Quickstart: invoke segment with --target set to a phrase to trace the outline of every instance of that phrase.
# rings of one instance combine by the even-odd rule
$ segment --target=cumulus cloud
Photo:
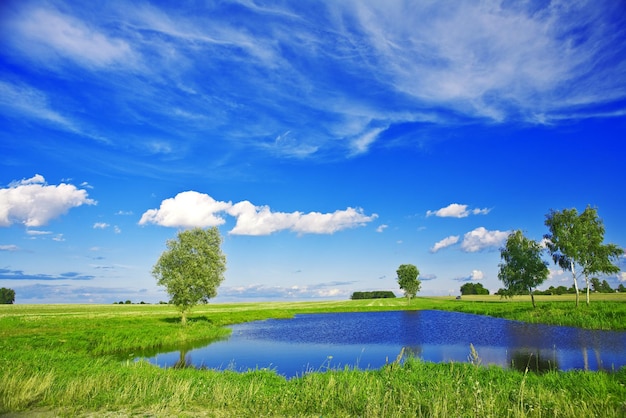
[[[460,237],[461,236],[455,235],[457,236],[450,236],[443,239],[434,244],[434,246],[429,250],[433,253],[435,253],[442,249],[450,246],[455,244],[459,241]]]
[[[379,225],[376,230],[377,232],[382,233],[387,227],[388,229],[388,225],[384,224],[380,225]]]
[[[145,212],[138,223],[144,225],[149,223],[171,227],[205,227],[222,225],[225,221],[223,214],[227,214],[236,218],[236,224],[229,233],[235,235],[267,235],[284,230],[288,230],[301,234],[330,234],[344,229],[362,226],[376,219],[377,215],[365,215],[362,209],[349,207],[344,210],[338,210],[332,213],[273,212],[269,206],[256,206],[248,201],[242,201],[235,204],[217,201],[208,195],[192,191],[180,193],[173,198],[164,200],[159,209],[151,209]]]
[[[621,282],[626,282],[626,272],[621,272],[619,273],[618,273],[617,277],[620,283]]]
[[[463,218],[469,216],[470,214],[477,215],[481,214],[485,215],[489,213],[491,210],[486,208],[482,209],[477,208],[469,210],[467,204],[461,204],[453,203],[445,207],[434,211],[428,210],[426,214],[427,217],[433,216],[442,217],[446,217]]]
[[[102,222],[96,222],[93,226],[94,229],[105,229],[109,227],[110,225],[106,223]]]
[[[11,183],[7,188],[0,189],[0,227],[7,227],[17,223],[30,227],[37,227],[45,225],[50,221],[66,213],[72,208],[84,205],[95,205],[96,201],[88,198],[87,192],[73,185],[62,183],[58,185],[47,185],[43,176],[38,174],[31,178]]]
[[[509,231],[501,231],[497,230],[489,231],[483,227],[479,227],[465,234],[461,245],[461,249],[466,252],[478,252],[487,249],[499,248],[507,238],[510,233]]]
[[[185,228],[198,227],[208,227],[221,225],[226,221],[218,214],[232,207],[231,202],[221,202],[214,200],[211,196],[193,191],[186,191],[178,194],[174,197],[162,201],[159,209],[150,209],[143,214],[139,222],[140,226],[150,223],[168,227],[181,227]]]
[[[470,277],[471,280],[474,281],[482,280],[484,277],[484,273],[480,270],[472,270]]]

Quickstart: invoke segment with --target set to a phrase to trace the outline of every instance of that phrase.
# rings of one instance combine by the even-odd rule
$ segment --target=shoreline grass
[[[187,328],[180,325],[176,308],[166,305],[3,305],[0,310],[0,413],[37,413],[41,416],[92,416],[106,414],[117,416],[406,416],[489,416],[530,417],[555,416],[573,417],[586,416],[622,417],[626,415],[626,367],[613,373],[575,371],[546,373],[541,375],[492,367],[477,367],[470,363],[430,363],[411,358],[402,364],[392,363],[378,370],[327,370],[288,380],[271,371],[255,370],[246,373],[189,369],[163,369],[132,360],[133,352],[186,342],[209,341],[229,335],[225,325],[269,318],[288,318],[299,313],[339,312],[412,309],[437,309],[489,315],[512,319],[602,329],[623,329],[626,324],[626,299],[610,295],[606,300],[592,299],[591,306],[573,307],[573,298],[542,296],[536,310],[522,297],[507,301],[494,297],[417,298],[408,305],[405,299],[383,300],[209,304],[197,307],[191,313]],[[127,353],[126,361],[120,358],[119,353]]]

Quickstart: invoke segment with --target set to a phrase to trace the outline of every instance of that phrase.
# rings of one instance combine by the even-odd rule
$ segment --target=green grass
[[[175,307],[163,305],[0,305],[0,413],[36,413],[53,416],[98,415],[106,414],[153,416],[385,416],[534,417],[555,416],[572,417],[587,416],[626,417],[626,368],[614,373],[572,371],[541,374],[525,373],[493,367],[477,367],[470,363],[433,364],[410,358],[403,365],[392,363],[379,370],[322,370],[288,381],[271,371],[259,370],[241,373],[188,369],[163,369],[131,360],[138,353],[175,345],[205,343],[228,335],[224,325],[266,318],[287,318],[299,313],[412,309],[440,309],[490,315],[520,320],[605,329],[624,329],[626,322],[626,299],[621,295],[607,295],[602,299],[593,295],[591,306],[581,306],[575,311],[573,297],[538,297],[538,308],[534,311],[528,298],[502,300],[497,297],[465,297],[460,302],[450,298],[418,298],[408,305],[405,299],[283,303],[210,304],[193,309],[188,327],[181,327]]]

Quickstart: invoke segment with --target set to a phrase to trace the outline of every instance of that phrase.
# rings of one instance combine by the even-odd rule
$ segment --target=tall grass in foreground
[[[159,369],[142,362],[119,365],[95,364],[95,373],[66,374],[18,372],[11,385],[2,384],[0,392],[2,412],[25,410],[32,407],[70,416],[94,411],[169,416],[300,416],[438,417],[537,417],[548,416],[571,417],[623,417],[626,410],[625,372],[614,374],[579,372],[555,373],[539,375],[509,371],[494,367],[485,368],[466,363],[433,364],[408,359],[403,365],[391,364],[379,370],[359,371],[348,369],[313,373],[288,381],[270,371],[259,370],[241,374],[227,371]]]
[[[180,327],[177,310],[169,306],[96,306],[92,305],[36,306],[0,306],[0,413],[22,411],[49,412],[52,416],[113,413],[124,415],[183,416],[367,416],[542,417],[546,416],[573,417],[587,416],[626,417],[626,367],[614,373],[569,371],[541,374],[525,373],[493,367],[478,367],[481,353],[467,349],[473,363],[434,364],[408,358],[403,365],[394,362],[379,370],[324,370],[287,381],[272,371],[258,370],[242,373],[189,369],[163,369],[131,360],[138,352],[184,342],[191,344],[221,338],[229,332],[222,325],[272,317],[286,318],[298,313],[403,309],[441,309],[493,315],[513,319],[602,328],[623,329],[626,319],[626,303],[614,300],[597,302],[574,313],[570,302],[557,299],[538,300],[538,310],[533,310],[529,301],[502,301],[496,298],[465,298],[461,301],[444,298],[419,298],[409,305],[403,299],[379,301],[339,301],[307,303],[216,304],[199,307],[192,313],[188,327]]]

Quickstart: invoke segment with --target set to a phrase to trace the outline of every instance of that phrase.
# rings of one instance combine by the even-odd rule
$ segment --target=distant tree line
[[[611,288],[609,283],[605,280],[601,282],[595,278],[591,280],[592,287],[591,291],[597,293],[626,293],[626,287],[621,283],[616,289]],[[557,287],[551,286],[545,290],[538,290],[534,291],[534,295],[553,295],[576,294],[576,290],[574,285],[568,288],[562,285]],[[504,296],[508,296],[506,289],[501,288],[494,294]],[[527,292],[521,291],[516,294],[517,295],[527,294]],[[586,288],[579,290],[586,293]]]
[[[391,291],[356,291],[358,292],[353,292],[350,298],[353,300],[364,299],[375,299],[392,298],[396,298],[396,295]]]

